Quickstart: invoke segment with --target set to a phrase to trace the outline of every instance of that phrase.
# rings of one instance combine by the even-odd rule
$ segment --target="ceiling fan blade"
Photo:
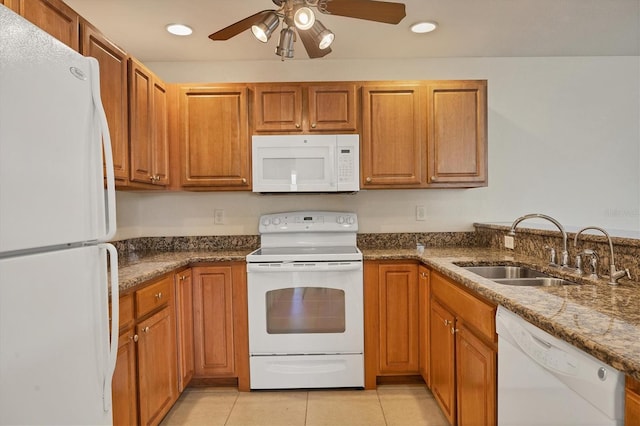
[[[308,31],[304,31],[298,30],[297,33],[305,48],[310,59],[323,57],[331,52],[330,46],[325,49],[320,49],[315,41],[313,35]]]
[[[239,21],[209,35],[210,40],[227,40],[243,32],[248,29],[253,25],[261,21],[265,16],[267,14],[271,12],[276,12],[273,10],[264,10]]]
[[[382,1],[366,0],[324,0],[327,2],[319,1],[318,8],[321,12],[334,15],[354,18],[379,22],[393,24],[398,24],[406,15],[405,5],[402,3],[395,3]]]

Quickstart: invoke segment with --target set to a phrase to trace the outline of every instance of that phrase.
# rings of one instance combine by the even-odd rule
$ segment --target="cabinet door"
[[[256,85],[254,88],[254,100],[253,104],[254,118],[253,126],[255,132],[298,132],[303,130],[302,103],[302,85]]]
[[[461,81],[459,82],[439,83],[428,86],[428,110],[427,169],[428,183],[433,186],[466,187],[487,186],[487,90],[486,81],[475,81],[469,82]]]
[[[152,135],[151,158],[153,182],[156,185],[165,186],[169,184],[169,150],[168,127],[167,92],[165,84],[154,77],[152,89]]]
[[[361,154],[362,188],[409,187],[419,187],[422,182],[423,170],[424,125],[423,110],[424,97],[422,87],[418,85],[391,85],[364,86],[362,92],[362,150]]]
[[[133,425],[137,423],[137,383],[135,342],[139,336],[134,334],[133,328],[121,334],[120,333],[116,366],[114,372],[112,383],[113,419],[114,426],[120,426]]]
[[[459,426],[472,425],[495,425],[497,421],[496,407],[497,389],[497,355],[495,351],[472,333],[468,328],[461,324],[456,329],[456,378],[457,400],[457,421]]]
[[[172,307],[170,305],[136,326],[136,332],[139,336],[138,347],[138,366],[140,417],[141,425],[158,424],[162,418],[169,410],[177,398],[177,353],[175,333],[175,324]]]
[[[178,384],[178,389],[180,393],[185,389],[194,374],[194,361],[193,300],[192,271],[188,269],[175,274],[176,290],[176,304],[177,310],[176,314],[178,337],[178,365],[179,369]]]
[[[194,268],[194,323],[195,375],[199,377],[230,377],[235,375],[233,328],[233,313],[232,270],[231,266],[208,267]]]
[[[153,82],[151,74],[136,60],[132,58],[128,61],[130,65],[129,73],[130,107],[130,177],[131,181],[142,183],[153,183],[152,144],[152,112]]]
[[[308,128],[309,132],[323,131],[352,132],[357,130],[357,101],[356,84],[346,84],[318,85],[309,85],[307,89],[308,109]]]
[[[100,64],[101,97],[107,118],[111,139],[114,168],[115,181],[127,181],[129,177],[128,124],[127,64],[127,54],[104,37],[101,33],[88,23],[83,21],[81,25],[81,35],[80,54],[96,58]]]
[[[625,426],[640,425],[640,382],[628,376],[626,378],[625,409]]]
[[[421,376],[427,385],[430,386],[429,371],[429,356],[430,352],[429,325],[430,309],[429,310],[430,295],[430,273],[429,269],[420,264],[418,269],[419,303],[419,367]]]
[[[431,352],[430,361],[430,373],[431,389],[435,398],[450,424],[455,424],[456,407],[455,376],[455,336],[453,332],[455,323],[455,318],[453,314],[446,309],[434,299],[431,300],[430,325]]]
[[[418,293],[417,264],[384,264],[379,266],[379,274],[378,278],[379,292],[379,374],[419,374],[418,311]]]
[[[218,189],[250,190],[250,142],[248,130],[247,89],[244,85],[232,87],[180,87],[180,105],[179,118],[182,174],[182,185],[186,187],[210,187]]]
[[[61,0],[5,0],[6,5],[43,30],[47,32],[73,49],[79,51],[79,15]]]

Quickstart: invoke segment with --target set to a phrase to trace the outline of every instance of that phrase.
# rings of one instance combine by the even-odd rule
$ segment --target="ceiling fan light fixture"
[[[410,28],[412,32],[420,34],[427,33],[431,32],[437,29],[438,25],[436,22],[430,21],[425,21],[421,22],[417,22],[410,26]]]
[[[311,28],[314,24],[315,20],[315,15],[312,10],[308,7],[300,7],[295,11],[293,20],[296,27],[301,30],[307,30]]]
[[[252,25],[251,30],[254,36],[261,42],[266,43],[270,38],[272,34],[275,30],[279,24],[279,20],[278,15],[272,12],[267,14],[264,19],[260,22],[256,24]]]
[[[290,59],[294,57],[294,48],[295,34],[293,28],[283,28],[280,33],[280,37],[276,48],[275,53],[282,58],[283,61],[286,58]]]
[[[335,38],[334,33],[325,27],[320,21],[316,20],[313,26],[309,29],[316,43],[321,50],[323,50],[331,46]]]

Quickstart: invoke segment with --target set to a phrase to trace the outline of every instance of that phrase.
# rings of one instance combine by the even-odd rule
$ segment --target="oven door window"
[[[342,290],[323,287],[295,287],[275,290],[266,292],[266,310],[267,334],[284,334],[345,333],[345,292]]]

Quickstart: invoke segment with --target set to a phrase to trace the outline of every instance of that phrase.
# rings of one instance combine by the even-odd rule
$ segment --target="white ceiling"
[[[331,53],[321,60],[333,59],[454,57],[555,56],[640,56],[640,0],[405,0],[407,15],[398,26],[320,14],[318,18],[337,35]],[[173,61],[281,60],[273,53],[277,42],[277,33],[266,45],[259,42],[247,31],[227,41],[210,41],[208,35],[261,10],[276,8],[271,0],[64,0],[73,8],[96,26],[115,43],[144,62]],[[417,36],[408,30],[409,25],[420,20],[436,20],[440,26],[436,32]],[[186,23],[194,29],[194,34],[186,38],[169,35],[164,28],[168,23]],[[301,42],[296,42],[296,59],[308,59]]]

